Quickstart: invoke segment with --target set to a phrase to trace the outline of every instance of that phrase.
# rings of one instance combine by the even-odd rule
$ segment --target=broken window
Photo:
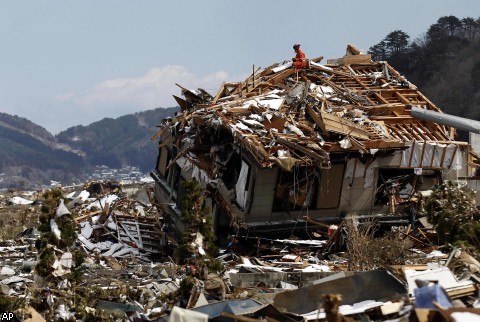
[[[278,182],[275,192],[274,199],[273,211],[285,211],[302,209],[303,207],[311,208],[314,203],[313,203],[319,175],[316,167],[293,167],[291,172],[281,171],[280,170]]]
[[[171,197],[176,198],[177,198],[177,193],[180,186],[181,174],[181,170],[177,163],[172,163],[167,171],[167,182],[170,188],[172,193]]]
[[[379,177],[377,183],[377,189],[375,199],[375,205],[384,205],[391,202],[396,205],[404,204],[419,191],[429,190],[434,186],[441,183],[441,171],[428,169],[416,168],[401,169],[383,168],[379,168]]]
[[[415,176],[414,169],[398,169],[384,168],[379,170],[379,175],[377,183],[377,189],[375,199],[375,205],[384,205],[390,202],[393,197],[396,205],[408,200],[415,190],[416,181]]]
[[[242,160],[241,156],[237,153],[233,153],[226,163],[225,169],[223,174],[222,179],[226,186],[230,189],[234,188],[238,180],[242,164]]]
[[[184,185],[185,179],[181,176],[180,175],[178,180],[176,180],[176,187],[177,195],[176,204],[178,209],[183,212],[183,203],[185,195],[185,187]]]

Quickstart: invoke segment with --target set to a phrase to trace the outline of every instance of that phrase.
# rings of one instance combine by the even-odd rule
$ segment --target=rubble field
[[[480,263],[460,248],[448,249],[435,243],[436,232],[418,222],[416,226],[400,226],[379,236],[371,233],[378,228],[373,220],[361,221],[352,216],[343,220],[341,226],[323,225],[308,239],[273,239],[244,236],[235,237],[216,259],[200,254],[186,262],[172,257],[178,244],[174,237],[162,231],[162,215],[153,204],[151,184],[122,186],[111,182],[91,182],[82,187],[57,188],[49,191],[30,193],[14,191],[1,194],[4,225],[9,225],[0,246],[0,283],[3,296],[0,304],[5,312],[14,311],[19,321],[323,321],[473,321],[469,317],[479,315],[478,287],[480,282]],[[60,242],[69,236],[65,221],[74,223],[74,238],[67,244]],[[222,263],[215,270],[209,261],[215,261]],[[48,229],[42,228],[42,223],[48,223]],[[47,261],[45,253],[52,255]],[[197,250],[203,246],[195,244]]]

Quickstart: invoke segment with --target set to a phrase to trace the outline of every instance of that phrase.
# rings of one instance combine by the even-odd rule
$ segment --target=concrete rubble
[[[0,312],[13,312],[19,321],[415,321],[477,321],[480,316],[480,264],[469,249],[439,242],[438,230],[423,213],[421,199],[427,198],[436,180],[443,179],[443,170],[467,174],[476,162],[465,143],[453,141],[454,131],[444,125],[422,123],[409,117],[409,104],[422,105],[429,110],[439,110],[411,84],[385,62],[374,63],[350,45],[343,59],[320,64],[321,58],[310,60],[306,70],[295,71],[289,62],[274,65],[261,72],[256,71],[244,83],[224,84],[214,97],[203,90],[193,91],[182,88],[185,99],[177,98],[182,112],[174,118],[165,120],[155,138],[160,138],[159,149],[169,153],[159,155],[153,183],[123,184],[112,181],[90,181],[81,186],[53,188],[35,192],[5,191],[0,193],[1,224],[0,241]],[[358,207],[375,206],[368,216],[360,212],[337,215],[356,200],[332,202],[333,208],[322,208],[322,204],[352,188],[369,200]],[[228,130],[236,142],[211,147],[210,132],[197,132],[195,128],[207,124]],[[380,168],[381,159],[391,157],[405,166],[400,173]],[[322,184],[339,186],[330,193],[317,190]],[[288,171],[294,171],[306,181],[301,184]],[[183,147],[174,153],[166,147],[170,144]],[[182,185],[193,177],[199,186]],[[351,79],[364,89],[352,91]],[[471,217],[478,221],[480,212],[474,207]],[[261,216],[273,216],[276,220],[267,220]],[[290,179],[296,183],[286,190]],[[258,203],[271,197],[267,205]],[[241,157],[231,159],[240,150]],[[408,119],[407,126],[399,121]]]

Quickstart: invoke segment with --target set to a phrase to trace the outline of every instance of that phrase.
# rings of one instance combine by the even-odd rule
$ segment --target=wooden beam
[[[363,128],[357,125],[351,121],[347,119],[342,118],[330,113],[328,113],[321,111],[320,114],[323,120],[325,127],[327,131],[351,136],[357,138],[367,140],[369,139],[369,133]]]
[[[324,155],[317,154],[317,153],[310,149],[302,146],[298,144],[279,137],[276,137],[277,141],[281,144],[286,146],[292,149],[299,151],[308,156],[312,158],[323,162],[329,160],[328,154],[324,151]]]
[[[218,91],[214,98],[213,97],[212,103],[215,104],[216,104],[217,100],[222,96],[224,95],[225,87],[225,82],[222,82],[221,86],[220,86]]]
[[[330,225],[324,223],[318,220],[311,218],[308,216],[303,216],[303,218],[306,222],[322,227],[329,229]]]
[[[327,132],[325,124],[320,114],[319,114],[313,109],[311,105],[307,105],[306,107],[306,111],[307,113],[320,128],[326,135],[327,133]]]

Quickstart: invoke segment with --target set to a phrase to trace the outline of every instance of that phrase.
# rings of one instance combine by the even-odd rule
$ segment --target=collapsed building
[[[259,233],[289,229],[309,220],[324,220],[341,217],[347,213],[366,214],[389,214],[406,212],[413,202],[421,199],[421,193],[444,180],[455,180],[461,177],[467,177],[473,172],[474,156],[467,142],[456,141],[456,118],[444,113],[403,76],[385,61],[374,62],[352,45],[348,45],[345,57],[321,64],[322,57],[308,60],[306,69],[296,70],[291,62],[278,63],[264,69],[258,68],[243,82],[222,84],[214,96],[202,89],[190,90],[179,85],[183,98],[174,96],[181,109],[174,117],[164,119],[157,134],[151,140],[159,140],[156,168],[151,174],[155,181],[155,197],[171,227],[179,234],[185,227],[181,220],[183,189],[182,182],[195,177],[206,191],[206,204],[210,209],[216,229],[220,237],[230,231],[246,230]]]

